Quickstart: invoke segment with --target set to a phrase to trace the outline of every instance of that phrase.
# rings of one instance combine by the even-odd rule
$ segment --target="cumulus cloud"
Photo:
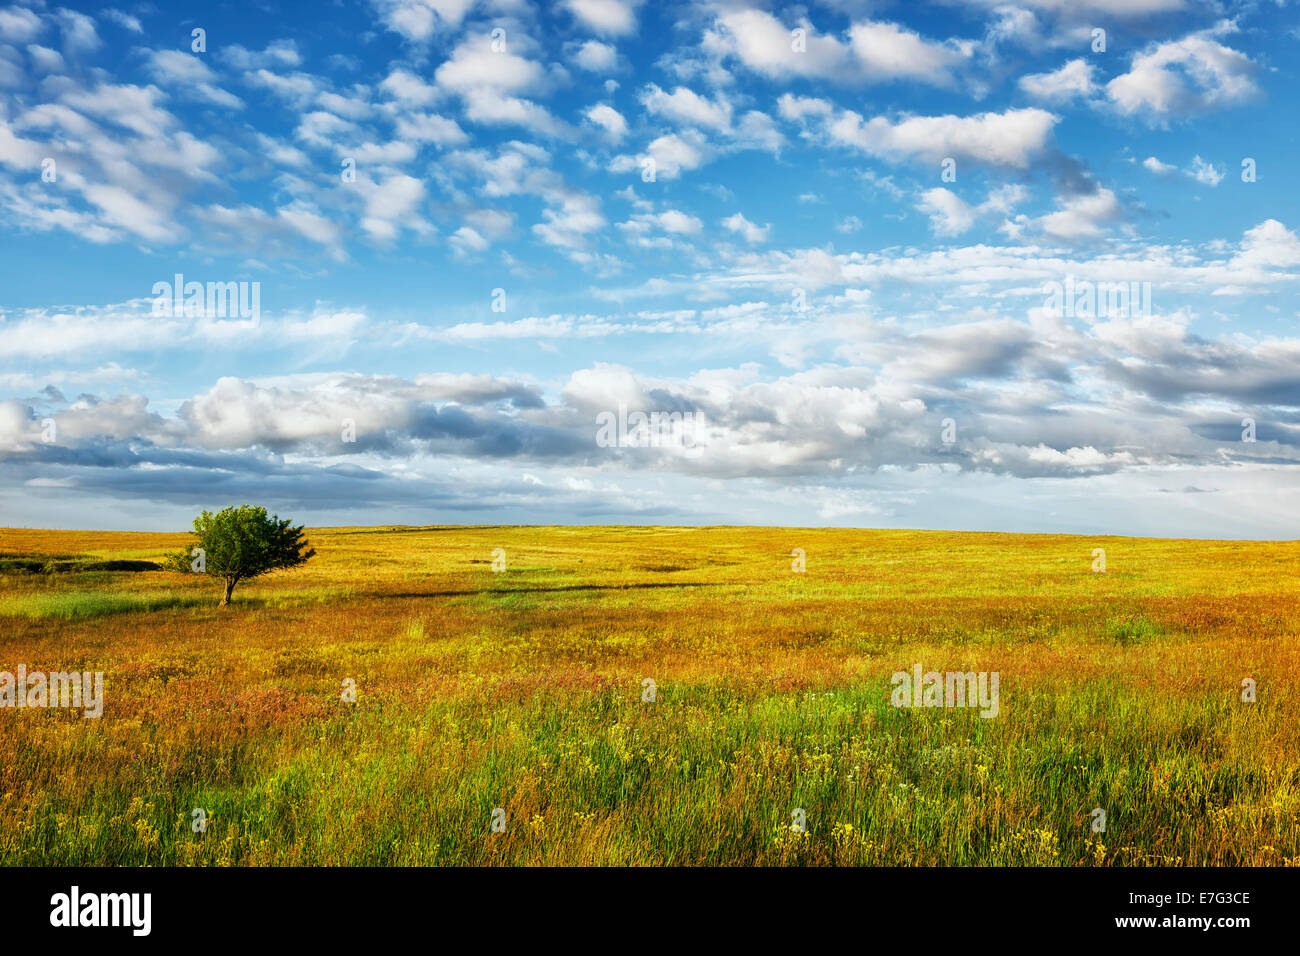
[[[641,97],[643,105],[650,114],[663,116],[683,124],[721,131],[731,128],[732,110],[730,103],[721,97],[709,100],[689,89],[679,86],[672,93],[668,93],[651,83]]]
[[[989,112],[971,115],[909,116],[894,120],[881,116],[867,120],[852,110],[840,111],[825,101],[784,94],[779,102],[779,109],[786,118],[814,122],[817,133],[831,142],[895,161],[919,158],[936,164],[946,158],[966,159],[985,164],[1023,169],[1048,150],[1052,131],[1058,120],[1056,115],[1038,108],[1010,109],[1001,113]]]
[[[956,236],[968,231],[982,217],[993,215],[1005,216],[1020,202],[1025,198],[1026,190],[1019,185],[1006,185],[990,191],[986,200],[978,205],[971,205],[946,187],[936,187],[922,192],[918,199],[917,208],[930,217],[932,231],[938,236]]]
[[[34,11],[16,6],[0,8],[0,39],[19,44],[31,42],[40,36],[45,31],[45,23]]]
[[[986,290],[989,283],[1011,283],[1036,289],[1047,279],[1062,280],[1067,273],[1094,281],[1151,281],[1171,289],[1208,293],[1219,286],[1232,285],[1258,290],[1281,287],[1300,279],[1300,271],[1294,270],[1300,250],[1294,230],[1271,218],[1245,231],[1238,243],[1214,242],[1203,246],[1173,249],[1135,244],[1120,254],[1063,257],[1055,246],[1030,243],[969,245],[887,252],[835,252],[822,248],[783,249],[745,254],[711,272],[693,278],[692,282],[776,290],[869,287],[885,281],[931,286],[963,284]],[[1091,234],[1119,210],[1113,193],[1099,191],[1065,200],[1053,225],[1065,235]],[[1026,216],[1022,221],[1029,225],[1037,221]]]
[[[1142,163],[1143,167],[1155,174],[1165,176],[1169,175],[1177,171],[1177,167],[1171,164],[1164,163],[1154,156],[1148,156]]]
[[[948,87],[955,83],[955,72],[969,60],[971,47],[955,42],[935,42],[896,23],[865,20],[852,23],[844,38],[818,33],[806,19],[788,26],[764,10],[744,9],[722,13],[706,35],[704,47],[717,55],[734,57],[749,69],[772,78],[809,77],[844,83],[884,82],[904,80]]]
[[[1258,90],[1253,78],[1255,64],[1249,57],[1217,41],[1212,30],[1178,40],[1159,43],[1134,56],[1129,71],[1111,80],[1106,86],[1106,93],[1116,109],[1125,114],[1142,116],[1157,121],[1173,116],[1197,113],[1244,102],[1257,94]]]
[[[386,27],[409,40],[419,42],[428,41],[436,34],[459,26],[469,11],[474,7],[476,0],[371,0]]]
[[[524,91],[536,93],[548,89],[550,77],[541,64],[507,49],[493,50],[489,36],[464,40],[437,69],[434,75],[437,86],[458,95],[462,100],[466,118],[473,122],[489,125],[517,125],[550,136],[568,135],[567,126],[534,100],[517,95]]]
[[[564,0],[564,5],[579,24],[596,33],[620,36],[632,33],[637,25],[636,12],[641,0]]]
[[[1019,80],[1019,87],[1033,98],[1051,102],[1063,102],[1076,98],[1087,98],[1094,94],[1095,86],[1093,79],[1094,67],[1080,57],[1070,61],[1054,72],[1026,75]]]
[[[1216,186],[1222,181],[1224,174],[1223,170],[1211,163],[1204,160],[1198,155],[1193,158],[1192,166],[1189,173],[1196,181],[1209,186]]]
[[[617,51],[614,46],[597,40],[587,40],[577,47],[572,56],[573,62],[582,69],[596,73],[606,73],[614,70],[617,65]]]
[[[1247,343],[1206,342],[1186,333],[1185,321],[1158,316],[1107,318],[1085,332],[1053,324],[989,319],[912,332],[875,325],[845,352],[852,364],[797,372],[767,381],[740,370],[704,372],[681,378],[659,378],[606,362],[574,372],[553,399],[519,380],[459,374],[429,374],[410,379],[354,374],[317,374],[270,381],[224,378],[180,405],[174,418],[160,415],[139,395],[44,402],[66,441],[56,454],[75,458],[134,441],[136,462],[151,461],[151,448],[249,454],[262,450],[326,460],[361,454],[388,456],[450,455],[669,472],[718,478],[771,475],[814,476],[856,468],[915,467],[929,463],[1023,476],[1081,476],[1145,465],[1217,461],[1219,443],[1201,432],[1215,419],[1204,398],[1300,408],[1300,340]],[[664,447],[601,448],[594,441],[596,414],[620,408],[699,413],[705,423],[695,443]],[[31,408],[9,403],[1,411],[0,441],[11,458],[49,459]],[[1300,441],[1296,437],[1242,452],[1300,462]],[[940,418],[958,415],[964,438],[957,448],[938,440]],[[1123,391],[1094,387],[1082,395],[1078,383],[1099,378]],[[1140,406],[1110,397],[1125,392],[1147,397]],[[356,431],[354,445],[340,437],[346,422]]]
[[[652,168],[656,177],[675,180],[682,172],[698,168],[705,162],[711,152],[702,137],[687,132],[680,134],[673,133],[660,136],[650,142],[642,156],[626,155],[617,156],[610,164],[610,171],[620,173],[644,170],[646,158],[654,162]]]
[[[1094,238],[1102,234],[1108,225],[1120,219],[1122,210],[1113,191],[1100,187],[1090,193],[1068,196],[1062,199],[1057,210],[1039,217],[1018,217],[1018,222],[1040,231],[1051,237],[1069,241]]]
[[[220,106],[237,109],[244,105],[240,99],[219,86],[216,75],[202,60],[190,53],[174,50],[154,50],[149,53],[148,68],[157,81],[184,94],[188,93]]]
[[[586,111],[585,116],[590,122],[603,130],[610,140],[617,143],[623,139],[627,132],[627,123],[622,114],[607,104],[598,104],[591,107]]]
[[[736,213],[723,220],[723,226],[730,231],[737,233],[749,243],[757,243],[766,241],[771,229],[771,224],[760,226],[748,220],[742,213]]]

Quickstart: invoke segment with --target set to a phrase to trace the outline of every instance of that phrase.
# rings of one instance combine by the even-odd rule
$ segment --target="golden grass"
[[[1296,595],[1300,592],[1300,544],[930,532],[728,528],[316,528],[309,536],[319,555],[304,568],[239,586],[234,607],[219,611],[214,581],[159,571],[0,575],[0,670],[103,670],[106,702],[101,720],[58,710],[0,710],[0,862],[8,864],[780,864],[1281,865],[1300,859],[1300,748]],[[902,710],[890,706],[890,674],[922,662],[927,670],[999,671],[1001,714],[991,720],[961,709]],[[187,543],[187,535],[3,530],[0,555],[155,560]],[[792,548],[807,551],[807,573],[791,572]],[[1106,574],[1091,572],[1094,547],[1106,549]],[[1240,700],[1245,677],[1258,681],[1258,701]],[[1103,807],[1107,831],[1092,833],[1089,813]],[[206,832],[190,828],[194,807],[208,811]],[[490,570],[495,548],[506,551],[506,573]],[[344,679],[356,681],[357,703],[341,700]],[[505,833],[489,830],[496,807],[505,810]],[[642,703],[643,679],[655,681],[656,701]],[[791,830],[794,809],[805,810],[806,832]]]

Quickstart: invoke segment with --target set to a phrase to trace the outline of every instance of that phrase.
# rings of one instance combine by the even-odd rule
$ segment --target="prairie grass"
[[[1297,638],[1300,544],[816,529],[439,527],[316,529],[309,536],[319,555],[304,568],[242,585],[224,611],[213,581],[159,571],[0,575],[0,670],[103,670],[105,715],[96,721],[66,710],[0,709],[0,863],[15,865],[447,865],[664,864],[770,865],[1290,865],[1300,861],[1300,642]],[[924,669],[1000,672],[1000,715],[986,720],[970,709],[899,709],[890,705],[892,673]],[[186,542],[183,535],[0,531],[0,553],[154,562]],[[1092,548],[1106,548],[1107,572],[1091,573]],[[791,549],[806,550],[807,572],[791,571]],[[506,550],[507,571],[491,572],[493,549]],[[491,832],[494,808],[505,811],[505,832]],[[206,830],[193,832],[193,809],[206,810]],[[1093,809],[1105,811],[1106,831],[1092,832]],[[1257,700],[1242,701],[1245,678],[1257,683]],[[806,831],[791,829],[794,810],[805,811]],[[346,680],[355,681],[356,703],[342,700]]]
[[[97,591],[61,591],[63,592],[10,595],[0,596],[0,616],[21,616],[29,618],[58,618],[68,620],[129,612],[150,611],[166,608],[197,605],[206,601],[202,596],[194,594],[178,594],[164,591],[139,593],[116,593]]]

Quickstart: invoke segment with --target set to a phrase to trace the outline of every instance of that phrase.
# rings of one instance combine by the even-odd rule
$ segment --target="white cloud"
[[[834,114],[835,107],[829,100],[813,97],[806,97],[785,93],[778,100],[778,113],[785,119],[795,122],[802,121],[810,117],[827,118]]]
[[[1019,86],[1025,92],[1036,99],[1052,102],[1064,102],[1076,97],[1089,98],[1095,90],[1093,79],[1094,67],[1082,58],[1069,61],[1057,70],[1049,73],[1026,75],[1020,79]]]
[[[818,35],[805,20],[795,26],[805,31],[804,52],[794,51],[791,33],[792,29],[764,10],[743,9],[724,13],[705,37],[705,47],[716,53],[735,56],[750,69],[770,77],[828,77],[841,72],[848,63],[849,55],[847,48],[833,37]]]
[[[707,159],[704,145],[699,139],[683,134],[668,134],[657,138],[649,144],[644,156],[623,155],[615,158],[609,167],[612,172],[628,172],[642,169],[642,158],[653,159],[656,178],[675,179],[683,172],[698,168]]]
[[[691,234],[698,233],[702,227],[702,223],[698,218],[675,209],[671,209],[657,215],[657,220],[660,226],[667,232],[681,234]]]
[[[936,187],[922,193],[917,209],[930,216],[932,230],[939,236],[956,236],[972,228],[977,216],[975,208],[946,188]]]
[[[730,103],[720,96],[713,100],[706,99],[687,88],[678,86],[670,95],[654,84],[650,84],[640,98],[649,113],[668,117],[684,124],[724,131],[730,127],[732,110]]]
[[[591,122],[605,131],[609,138],[615,142],[621,141],[627,133],[627,124],[625,119],[617,110],[606,104],[598,104],[589,108],[584,115]]]
[[[378,184],[358,179],[357,184],[365,198],[365,211],[360,225],[375,241],[388,241],[394,239],[402,228],[422,229],[422,221],[414,214],[425,195],[425,187],[422,181],[406,175],[398,174],[390,177]]]
[[[855,24],[849,30],[850,47],[864,77],[869,80],[880,81],[903,79],[938,85],[949,85],[956,81],[952,73],[966,61],[968,55],[953,45],[927,40],[915,32],[891,23],[869,21]]]
[[[1194,113],[1243,102],[1256,94],[1257,88],[1253,80],[1254,64],[1249,57],[1212,39],[1212,31],[1207,31],[1178,40],[1160,43],[1134,56],[1130,71],[1111,80],[1106,87],[1107,94],[1117,109],[1126,114],[1141,114],[1153,119],[1160,119],[1170,115]]]
[[[79,111],[107,121],[144,136],[159,138],[168,133],[175,123],[175,118],[159,104],[165,95],[155,86],[115,85],[101,83],[92,90],[72,89],[62,95],[63,102]]]
[[[61,31],[65,52],[74,55],[86,54],[100,48],[101,41],[97,34],[93,19],[81,13],[60,7],[55,14]]]
[[[607,222],[600,210],[599,199],[577,191],[569,191],[554,196],[550,199],[554,204],[543,210],[543,222],[532,226],[533,232],[547,244],[570,250],[579,250],[586,247],[588,235],[603,228]]]
[[[729,230],[740,235],[749,243],[757,243],[766,241],[771,229],[771,224],[759,226],[748,220],[742,213],[736,213],[722,221],[723,226]]]
[[[1095,257],[1063,257],[1056,248],[1030,243],[1007,245],[987,244],[875,253],[832,253],[824,249],[791,249],[741,255],[725,267],[693,278],[693,283],[735,287],[756,287],[783,292],[794,285],[808,289],[831,287],[863,288],[886,282],[942,286],[1005,283],[1032,288],[1036,297],[1042,282],[1069,274],[1092,281],[1153,281],[1168,290],[1208,293],[1224,285],[1237,285],[1257,291],[1299,281],[1300,243],[1293,232],[1276,220],[1267,220],[1245,232],[1233,253],[1234,244],[1221,240],[1198,247],[1139,246]],[[1090,233],[1118,210],[1113,196],[1104,192],[1062,203],[1062,209],[1082,218],[1091,213],[1094,219],[1071,231],[1070,216],[1058,217],[1053,224],[1064,234]],[[1024,219],[1027,226],[1037,221]]]
[[[486,89],[508,92],[537,88],[545,79],[544,71],[539,64],[507,50],[493,51],[489,39],[485,37],[466,41],[457,47],[450,58],[441,64],[435,72],[435,80],[439,86],[462,93],[470,93]]]
[[[1103,233],[1106,227],[1121,218],[1122,210],[1112,190],[1098,187],[1094,192],[1066,197],[1059,202],[1059,207],[1056,211],[1034,218],[1019,216],[1015,221],[1021,226],[1027,226],[1054,238],[1071,241],[1095,238]]]
[[[546,108],[527,99],[511,96],[504,96],[491,89],[467,91],[464,96],[466,118],[473,122],[488,125],[515,125],[527,128],[543,135],[561,137],[571,135],[569,127],[554,117]]]
[[[1196,155],[1193,159],[1192,167],[1189,171],[1189,175],[1198,182],[1211,186],[1217,186],[1224,176],[1224,171],[1220,168]]]
[[[846,111],[824,119],[824,131],[833,141],[860,149],[871,154],[897,160],[920,158],[936,163],[945,158],[968,159],[993,165],[1026,169],[1032,159],[1044,151],[1057,118],[1054,114],[1036,108],[1008,110],[1002,113],[987,112],[970,116],[912,116],[893,122],[882,116],[865,122],[855,111]]]
[[[248,71],[271,67],[298,67],[301,63],[301,56],[294,41],[289,38],[272,42],[261,51],[250,50],[238,44],[224,45],[215,53],[221,60],[237,70]]]
[[[301,202],[296,202],[277,211],[278,216],[286,222],[296,231],[308,239],[333,249],[340,249],[341,229],[339,224],[315,211]]]
[[[1231,260],[1230,268],[1245,270],[1258,275],[1269,269],[1285,268],[1300,265],[1300,241],[1295,232],[1286,228],[1284,224],[1274,219],[1269,219],[1245,232],[1239,251]]]
[[[458,145],[467,141],[469,137],[454,121],[440,115],[424,113],[410,113],[399,117],[395,125],[396,134],[402,139],[415,143],[431,142],[439,146],[447,146]]]
[[[749,110],[742,115],[734,130],[730,132],[731,143],[738,148],[757,149],[777,154],[785,143],[785,139],[772,118],[766,114],[756,110]]]
[[[101,15],[103,19],[116,23],[124,29],[134,33],[143,33],[143,26],[137,17],[115,8],[111,8],[104,11]]]
[[[544,107],[532,101],[512,94],[526,90],[535,95],[549,89],[549,78],[540,64],[509,51],[494,51],[487,36],[464,41],[435,72],[435,81],[439,87],[459,93],[463,101],[466,117],[474,122],[490,125],[521,125],[546,135],[566,136],[570,130]]]
[[[957,42],[935,42],[895,23],[866,20],[852,23],[844,40],[818,33],[805,18],[787,25],[766,11],[747,9],[724,12],[705,35],[704,48],[716,54],[736,57],[749,69],[773,78],[803,77],[827,79],[839,83],[886,82],[902,79],[939,86],[953,86],[956,71],[970,59],[970,45]],[[802,38],[792,36],[794,28],[802,31]]]
[[[228,108],[243,108],[243,103],[239,98],[218,86],[216,74],[197,56],[179,50],[154,50],[149,52],[148,69],[157,82],[172,87],[184,95],[191,93],[214,104]]]
[[[297,72],[287,75],[278,74],[264,68],[259,68],[245,75],[245,81],[255,86],[264,88],[299,109],[305,109],[317,99],[321,91],[313,77],[305,73]]]
[[[20,44],[29,42],[37,38],[44,31],[44,22],[32,11],[19,6],[0,7],[0,39]]]
[[[637,214],[617,226],[628,235],[630,241],[645,248],[672,248],[677,244],[672,236],[686,236],[698,234],[703,228],[702,220],[674,208],[658,213],[649,212]],[[652,236],[653,231],[665,234],[660,236]]]
[[[466,14],[475,5],[475,0],[372,0],[388,28],[410,40],[420,42],[428,41],[437,31],[459,26]]]
[[[1004,0],[956,0],[971,6],[988,7],[1018,12],[1017,8],[1042,11],[1051,14],[1102,14],[1124,19],[1138,19],[1187,9],[1195,0],[1018,0],[1015,6],[1007,8]]]
[[[468,255],[472,253],[480,253],[490,248],[490,242],[476,230],[468,226],[462,226],[449,237],[448,241],[461,255]]]
[[[401,103],[412,106],[427,106],[438,100],[440,96],[438,89],[410,71],[402,69],[395,69],[379,84],[380,89]]]
[[[636,27],[636,10],[639,0],[565,0],[564,5],[581,24],[596,33],[622,36],[632,33]]]
[[[970,204],[945,187],[936,187],[923,192],[919,198],[917,208],[930,217],[932,231],[939,236],[957,236],[969,230],[980,218],[991,214],[1006,215],[1025,198],[1026,190],[1015,184],[991,189],[986,200],[977,206]]]
[[[314,110],[302,116],[294,132],[295,138],[321,149],[333,149],[338,141],[345,138],[350,139],[358,135],[359,129],[352,123],[330,112]]]
[[[58,51],[36,44],[30,44],[27,48],[28,54],[32,61],[34,67],[38,70],[45,73],[62,73],[66,68],[64,59]]]
[[[612,71],[617,66],[617,52],[614,46],[592,39],[586,41],[577,49],[572,58],[574,63],[581,68],[590,72],[603,73]]]
[[[120,227],[142,238],[155,241],[170,241],[180,237],[179,228],[171,222],[166,210],[156,207],[125,189],[114,185],[91,185],[83,190],[86,199],[99,208],[103,219],[108,224]]]

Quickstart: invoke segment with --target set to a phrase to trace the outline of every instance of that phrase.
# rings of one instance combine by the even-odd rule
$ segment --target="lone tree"
[[[292,568],[303,564],[316,553],[303,538],[303,526],[291,527],[290,520],[267,514],[266,508],[245,505],[238,507],[229,507],[217,513],[203,511],[193,522],[193,533],[197,540],[191,551],[178,554],[173,561],[174,569],[202,573],[225,580],[224,594],[219,606],[228,606],[236,583],[259,576],[272,570]]]

